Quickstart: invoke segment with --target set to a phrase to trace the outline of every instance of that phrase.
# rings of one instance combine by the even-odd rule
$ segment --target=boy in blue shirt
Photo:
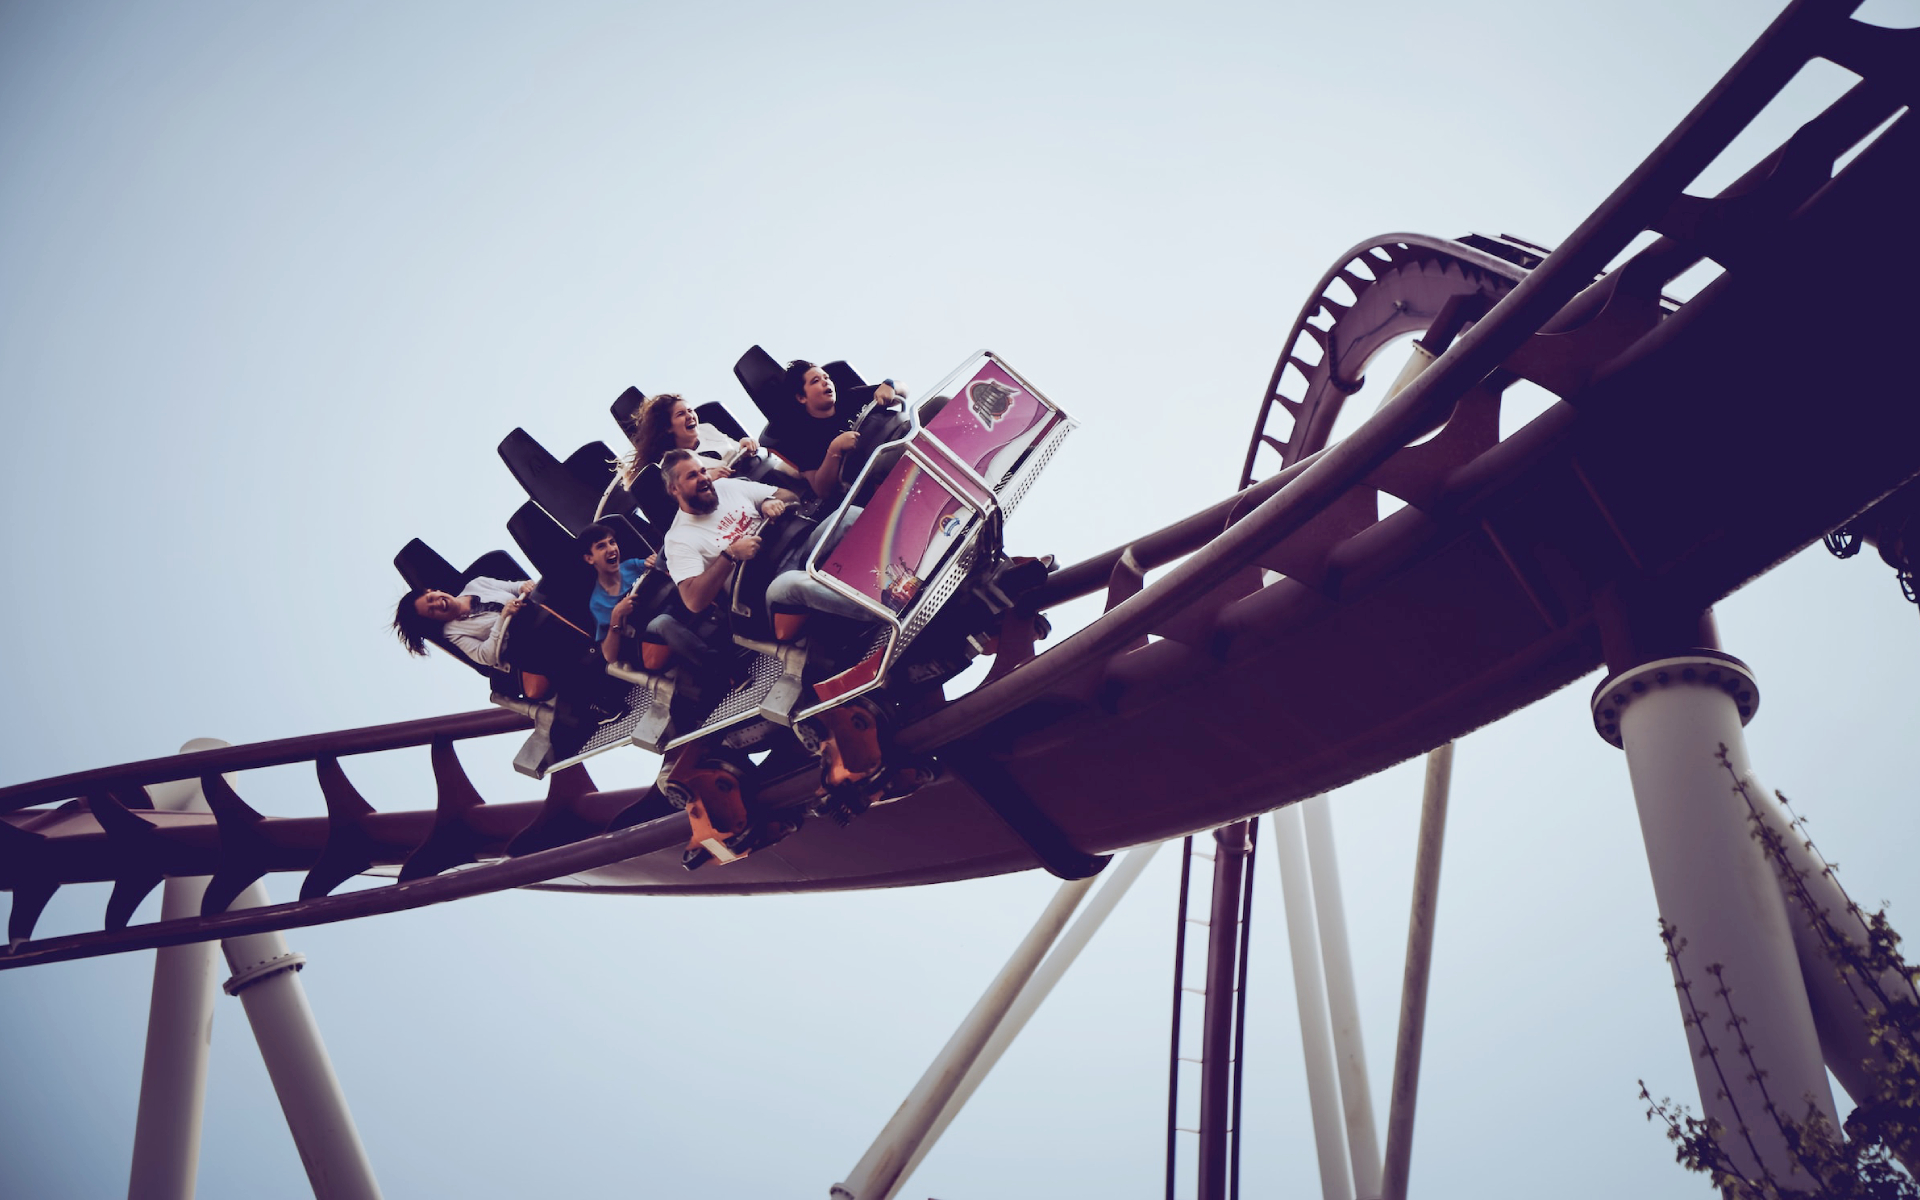
[[[621,627],[631,608],[631,590],[648,568],[647,560],[636,558],[621,560],[616,533],[606,525],[596,523],[584,528],[576,540],[584,559],[595,571],[596,579],[589,598],[589,607],[595,622],[594,640],[599,643],[603,657],[609,664],[620,661],[622,640]]]

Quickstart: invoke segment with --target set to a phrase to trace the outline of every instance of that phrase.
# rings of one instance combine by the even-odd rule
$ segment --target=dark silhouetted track
[[[137,763],[0,789],[0,885],[14,891],[11,966],[351,917],[518,885],[599,891],[746,893],[900,886],[1044,867],[1069,877],[1097,870],[1108,851],[1218,826],[1347,783],[1469,732],[1574,681],[1602,663],[1596,612],[1608,598],[1654,589],[1678,603],[1707,607],[1920,474],[1920,416],[1904,348],[1920,320],[1913,214],[1920,211],[1920,138],[1911,113],[1885,124],[1920,88],[1914,35],[1855,24],[1840,4],[1794,4],[1645,162],[1543,262],[1493,246],[1395,234],[1349,250],[1322,279],[1282,350],[1246,461],[1254,476],[1274,454],[1288,465],[1200,514],[1053,574],[1036,607],[1105,591],[1110,609],[1098,620],[901,731],[902,746],[937,758],[941,777],[905,801],[876,808],[843,829],[821,821],[741,862],[688,874],[678,863],[685,822],[649,793],[599,793],[582,770],[559,774],[545,804],[484,805],[458,768],[457,741],[525,727],[515,714],[486,712]],[[1853,69],[1864,81],[1717,198],[1689,196],[1686,187],[1812,55]],[[308,871],[301,902],[185,921],[115,928],[162,875],[213,874],[224,892],[266,871]],[[354,754],[406,745],[430,746],[440,791],[433,811],[371,814],[346,783]],[[1445,354],[1348,438],[1319,450],[1368,358],[1393,338],[1424,331]],[[313,760],[329,817],[266,819],[245,808],[246,769]],[[57,885],[116,880],[108,930],[32,942],[32,924]],[[212,785],[214,817],[143,813],[140,784],[237,770],[237,796]],[[1502,392],[1524,378],[1560,397],[1544,414],[1500,439]],[[1662,301],[1662,288],[1704,258],[1725,271],[1683,306]],[[800,805],[813,793],[814,773],[803,770],[763,788],[762,803]],[[324,894],[357,871],[386,866],[409,881],[335,897]],[[1614,258],[1646,229],[1662,237],[1610,271]],[[1382,496],[1405,502],[1382,519]]]

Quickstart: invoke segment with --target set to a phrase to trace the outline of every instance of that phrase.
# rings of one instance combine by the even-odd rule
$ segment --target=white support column
[[[305,956],[290,952],[281,933],[271,932],[223,940],[222,947],[233,975],[222,987],[241,1001],[317,1200],[379,1200],[381,1194],[298,977]],[[269,904],[263,884],[255,882],[234,901],[233,910]]]
[[[210,942],[162,948],[157,950],[128,1192],[129,1200],[192,1200],[195,1190],[217,976],[214,947]],[[162,920],[197,916],[207,877],[167,879],[163,899]]]
[[[1842,970],[1835,962],[1805,905],[1809,904],[1822,913],[1833,934],[1863,951],[1867,943],[1866,923],[1832,873],[1831,867],[1801,831],[1792,827],[1790,817],[1776,796],[1750,775],[1744,781],[1748,796],[1780,837],[1793,870],[1798,874],[1805,895],[1794,896],[1792,884],[1777,873],[1792,925],[1796,951],[1825,1062],[1856,1104],[1868,1101],[1877,1082],[1865,1064],[1884,1053],[1870,1040],[1864,1010],[1882,1008],[1881,998],[1915,1000],[1914,985],[1891,969],[1876,980],[1865,979],[1850,968]]]
[[[1391,1088],[1382,1195],[1384,1200],[1406,1200],[1424,1034],[1424,1025],[1454,746],[1450,741],[1427,755],[1399,1023]]]
[[[1741,725],[1758,706],[1758,690],[1745,663],[1715,651],[1699,650],[1640,663],[1612,676],[1595,692],[1592,705],[1598,730],[1626,753],[1661,920],[1674,930],[1677,990],[1705,1115],[1723,1125],[1722,1147],[1740,1169],[1751,1174],[1763,1165],[1785,1190],[1815,1187],[1804,1170],[1797,1172],[1777,1120],[1804,1120],[1811,1106],[1839,1126],[1786,908],[1772,865],[1753,835],[1749,812],[1717,754],[1723,745],[1734,773],[1751,774]]]
[[[1164,843],[1135,847],[1104,874],[1106,880],[1027,983],[950,1100],[883,1200],[892,1200],[917,1169],[924,1158],[1026,1025]]]
[[[1354,1200],[1346,1132],[1317,924],[1307,840],[1301,806],[1294,803],[1271,814],[1284,900],[1316,1149],[1324,1200]]]
[[[234,974],[223,986],[240,997],[317,1200],[379,1200],[380,1193],[296,973],[306,963],[303,956],[289,952],[282,934],[274,932],[224,940],[220,945]],[[194,1192],[216,977],[212,943],[159,949],[129,1191],[130,1200],[190,1200]],[[209,812],[198,780],[181,780],[147,789],[159,811]],[[167,880],[162,918],[196,916],[208,880],[205,876]],[[264,886],[256,881],[229,906],[234,910],[269,904]],[[225,748],[229,742],[197,738],[181,747],[183,752]]]
[[[1357,995],[1328,797],[1323,794],[1300,803],[1307,840],[1309,867],[1352,1175],[1357,1200],[1380,1200],[1382,1161],[1367,1071]]]
[[[192,1200],[195,1190],[217,978],[214,946],[208,942],[157,949],[128,1193],[129,1200]],[[162,920],[197,916],[208,877],[178,877],[163,883]],[[178,781],[150,787],[148,792],[157,811],[207,811],[197,782]],[[181,753],[223,747],[226,743],[201,738],[181,746]]]
[[[971,1068],[1079,904],[1098,876],[1063,883],[1039,919],[846,1180],[831,1187],[830,1196],[837,1200],[877,1200],[892,1190]]]

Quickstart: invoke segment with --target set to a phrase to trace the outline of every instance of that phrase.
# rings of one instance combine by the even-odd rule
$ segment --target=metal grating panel
[[[948,566],[933,586],[921,599],[912,617],[902,632],[896,655],[904,652],[918,634],[951,597],[959,585],[969,575],[977,555],[977,541],[969,545]]]
[[[700,724],[703,729],[724,725],[745,716],[757,713],[760,704],[783,673],[781,664],[775,656],[762,654],[756,656],[746,681],[722,698]]]
[[[654,694],[651,688],[641,685],[633,685],[625,698],[626,714],[619,720],[600,727],[581,749],[577,757],[583,758],[613,747],[626,744],[631,740],[634,729],[650,714],[654,701]]]
[[[1007,494],[999,497],[998,502],[1003,518],[1011,516],[1034,481],[1043,472],[1051,458],[1073,427],[1072,422],[1062,421],[1046,438],[1037,452],[1032,456]],[[1002,486],[1006,486],[1007,481],[1002,480]]]

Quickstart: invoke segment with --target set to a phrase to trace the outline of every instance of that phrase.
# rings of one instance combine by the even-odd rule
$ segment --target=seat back
[[[536,599],[576,626],[587,627],[590,620],[588,601],[596,577],[592,568],[577,551],[575,541],[543,511],[530,501],[519,508],[508,521],[508,531],[526,554],[538,573]]]
[[[623,391],[610,406],[610,412],[623,434],[630,440],[633,436],[638,413],[647,398],[646,394],[635,387],[630,386]]]
[[[736,379],[763,414],[770,421],[784,411],[781,402],[791,399],[785,395],[782,382],[783,366],[759,345],[754,345],[737,360],[733,369]]]
[[[568,472],[576,479],[593,491],[597,503],[598,498],[612,480],[616,471],[615,452],[603,442],[586,443],[574,451],[563,463]]]
[[[825,364],[824,368],[835,383],[837,389],[843,392],[867,389],[871,386],[844,360],[837,360]]]
[[[641,469],[627,489],[635,504],[654,530],[662,536],[671,525],[678,512],[678,505],[667,493],[663,477],[657,464],[649,464]]]
[[[486,577],[512,581],[524,580],[533,577],[509,552],[502,550],[492,550],[473,560],[461,575],[460,586],[477,577]]]
[[[591,523],[604,489],[604,482],[597,488],[587,481],[580,459],[584,450],[575,452],[573,468],[557,459],[524,429],[516,428],[499,444],[498,451],[509,470],[534,502],[571,535]]]
[[[698,406],[695,411],[702,423],[711,425],[736,441],[748,436],[745,429],[725,406],[719,402],[710,402]]]
[[[459,571],[422,540],[415,538],[406,544],[393,560],[393,564],[409,587],[456,592],[464,581]]]
[[[507,521],[508,532],[543,578],[554,578],[574,573],[590,576],[592,571],[576,552],[575,540],[535,503],[527,501]]]

